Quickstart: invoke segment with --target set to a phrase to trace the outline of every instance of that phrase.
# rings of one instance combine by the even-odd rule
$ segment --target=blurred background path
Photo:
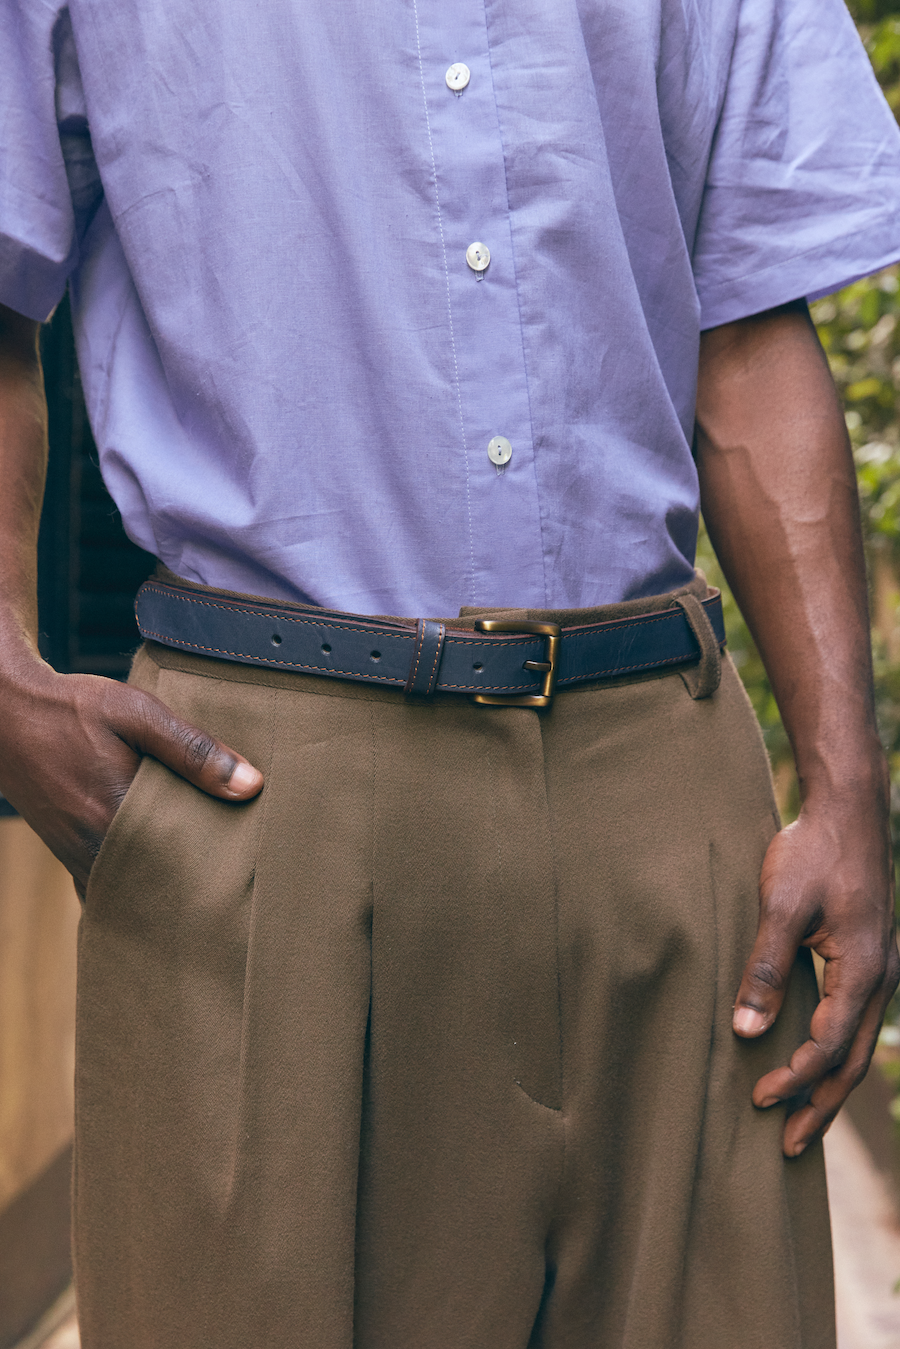
[[[835,1122],[825,1140],[827,1172],[832,1218],[838,1328],[838,1349],[900,1349],[900,1294],[893,1291],[900,1281],[900,1225],[896,1207],[883,1174],[876,1169],[871,1156],[848,1117],[842,1113]]]

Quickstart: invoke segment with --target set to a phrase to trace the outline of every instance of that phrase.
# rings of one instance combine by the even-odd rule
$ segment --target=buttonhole
[[[477,660],[473,665],[473,669],[479,671],[483,669],[483,663]]]
[[[379,661],[381,657],[381,652],[375,650],[370,653],[370,658],[374,661]]]
[[[323,653],[328,654],[330,653],[332,649],[330,644],[326,643],[323,644],[321,649]]]
[[[277,633],[272,636],[271,640],[274,645],[280,645],[282,641],[282,637]]]

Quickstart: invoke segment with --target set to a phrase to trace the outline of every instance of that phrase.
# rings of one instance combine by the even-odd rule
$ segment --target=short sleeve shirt
[[[70,285],[83,381],[103,471],[132,537],[183,576],[204,583],[367,613],[449,614],[463,605],[585,606],[664,591],[691,575],[699,490],[691,450],[700,331],[799,297],[823,294],[900,258],[900,138],[842,0],[351,0],[310,5],[290,0],[0,0],[0,302],[43,320]]]

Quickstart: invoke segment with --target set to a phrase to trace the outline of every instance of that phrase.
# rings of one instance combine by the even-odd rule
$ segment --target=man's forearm
[[[851,453],[839,401],[813,326],[805,314],[788,310],[704,333],[698,399],[698,459],[704,516],[715,550],[764,660],[794,750],[803,796],[881,771],[872,695],[867,599],[856,483]]]
[[[805,308],[789,307],[704,334],[698,387],[697,448],[703,510],[713,545],[762,655],[795,754],[802,796],[801,819],[775,839],[766,857],[760,884],[760,929],[737,996],[734,1030],[749,1037],[764,1032],[777,1015],[799,944],[811,946],[826,960],[824,995],[813,1018],[809,1039],[785,1066],[760,1079],[753,1096],[759,1106],[792,1099],[798,1106],[785,1127],[785,1152],[794,1156],[827,1124],[868,1065],[881,1017],[898,979],[898,958],[893,936],[887,773],[875,722],[864,564],[854,467],[840,405],[823,352]]]

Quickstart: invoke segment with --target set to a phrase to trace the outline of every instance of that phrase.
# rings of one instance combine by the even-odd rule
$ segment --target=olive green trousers
[[[239,806],[210,798],[146,758],[95,863],[80,931],[75,1243],[83,1349],[831,1349],[834,1343],[829,1230],[821,1147],[787,1163],[780,1152],[783,1110],[755,1111],[751,1086],[805,1039],[816,986],[805,952],[777,1027],[759,1042],[740,1042],[731,1031],[732,1004],[756,928],[760,863],[778,823],[761,735],[730,661],[714,696],[696,699],[678,671],[558,693],[550,712],[477,706],[451,694],[414,706],[393,690],[219,662],[151,645],[139,652],[131,680],[243,753],[267,775],[259,798]]]

